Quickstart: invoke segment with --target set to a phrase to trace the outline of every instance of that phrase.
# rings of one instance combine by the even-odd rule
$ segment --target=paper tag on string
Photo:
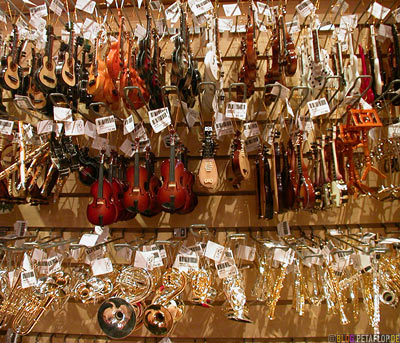
[[[95,245],[99,237],[99,235],[95,234],[85,234],[80,238],[79,245],[83,245],[87,247],[91,247]]]
[[[95,119],[97,133],[98,135],[110,132],[116,131],[116,127],[115,118],[112,114],[111,116],[109,116],[101,118],[96,118],[96,121]]]
[[[326,99],[325,98],[321,98],[321,99],[314,100],[307,102],[307,105],[309,109],[311,118],[312,118],[325,114],[330,113],[330,109]]]
[[[92,143],[91,147],[94,149],[99,150],[107,150],[107,148],[109,145],[109,141],[107,138],[103,138],[98,136],[96,136]]]
[[[116,249],[116,256],[118,259],[122,259],[125,263],[131,263],[132,254],[132,250],[131,249],[126,247],[121,247],[123,248]]]
[[[30,15],[31,18],[36,16],[39,17],[43,17],[48,15],[47,6],[48,5],[44,4],[42,5],[38,5],[40,6],[33,7],[29,9]]]
[[[103,258],[104,255],[106,250],[104,246],[92,246],[94,247],[89,247],[85,249],[85,263],[90,264],[91,264],[91,262],[97,259]]]
[[[93,14],[96,4],[96,2],[92,0],[77,0],[75,8],[83,11],[90,14]]]
[[[47,254],[44,250],[36,248],[33,250],[32,257],[32,261],[41,261],[47,258]]]
[[[278,85],[277,86],[273,86],[271,92],[272,95],[278,96],[279,94],[280,99],[284,100],[288,99],[288,98],[290,94],[290,90],[286,87],[277,82],[274,83]]]
[[[53,257],[36,262],[39,268],[39,273],[42,274],[49,275],[58,271],[61,270],[61,264],[57,256],[53,256]]]
[[[292,35],[293,34],[301,31],[300,26],[298,20],[294,20],[291,22],[286,22],[286,25],[288,33]]]
[[[278,236],[280,236],[281,237],[290,235],[290,229],[289,225],[287,221],[284,221],[277,224],[277,230]]]
[[[358,23],[358,19],[357,15],[353,14],[354,15],[350,15],[342,16],[340,20],[340,28],[352,31],[356,28],[357,28]]]
[[[236,118],[241,120],[245,120],[247,115],[247,103],[243,102],[237,102],[231,101],[227,103],[226,108],[226,112],[225,114],[227,118]]]
[[[154,255],[150,252],[136,251],[135,255],[134,266],[139,268],[143,268],[151,270],[153,270],[153,265]]]
[[[113,267],[111,261],[108,257],[105,258],[96,260],[92,262],[91,267],[93,275],[94,276],[102,275],[107,274],[113,272]]]
[[[213,260],[217,262],[220,261],[223,255],[224,249],[225,249],[224,246],[218,244],[212,241],[208,241],[205,249],[204,256]]]
[[[213,9],[213,6],[210,0],[188,0],[188,3],[191,10],[196,17],[197,17]]]
[[[225,260],[220,262],[216,262],[215,265],[217,272],[219,278],[222,279],[232,276],[236,275],[238,272],[237,268],[233,260]]]
[[[400,123],[396,123],[388,126],[388,138],[400,137]]]
[[[135,125],[134,129],[131,134],[131,137],[134,141],[135,140],[138,138],[141,140],[147,140],[148,138],[144,127],[142,123],[138,123],[140,124]]]
[[[63,107],[54,106],[53,110],[54,116],[54,120],[59,121],[73,121],[72,114],[72,109]]]
[[[45,29],[46,25],[46,20],[41,17],[35,16],[30,19],[29,24],[39,31],[43,31]]]
[[[0,119],[0,134],[9,135],[12,133],[13,125],[14,127],[14,123],[15,122],[11,121]]]
[[[245,147],[245,149],[247,153],[258,150],[259,147],[261,143],[259,138],[258,136],[254,136],[254,137],[249,138],[244,141]]]
[[[122,144],[119,149],[128,157],[132,157],[133,156],[135,151],[134,144],[129,138],[126,138],[124,142]]]
[[[63,9],[64,11],[64,6],[62,2],[63,1],[57,0],[52,0],[52,1],[49,7],[53,12],[57,14],[57,16],[61,16]]]
[[[218,18],[218,28],[220,32],[229,31],[230,31],[233,25],[233,21],[232,19]]]
[[[260,135],[260,131],[257,122],[247,122],[249,123],[244,123],[243,128],[244,128],[243,133],[246,138],[247,138]]]
[[[24,237],[26,234],[28,226],[26,221],[19,220],[14,223],[14,231],[16,235],[16,236],[20,237]]]
[[[148,112],[149,120],[150,123],[155,133],[161,132],[163,130],[169,125],[171,124],[171,119],[169,111],[167,107],[163,108],[162,108],[154,110]]]
[[[20,31],[25,30],[23,29],[28,29],[28,25],[25,20],[21,17],[19,17],[16,22],[15,24],[19,30]]]
[[[368,9],[368,11],[371,15],[380,20],[383,20],[387,16],[390,11],[390,9],[383,6],[376,2],[374,2]]]
[[[240,245],[238,251],[238,258],[249,261],[254,261],[256,253],[256,248],[244,245]]]
[[[134,115],[130,115],[128,118],[124,119],[123,127],[123,134],[125,135],[133,131],[135,127],[133,116]]]
[[[295,254],[294,250],[290,249],[285,250],[283,249],[278,248],[274,250],[273,260],[280,262],[285,265],[290,265],[293,263],[294,259],[294,254]]]
[[[83,120],[80,119],[75,121],[70,122],[66,122],[64,123],[65,127],[65,135],[68,136],[76,136],[83,135],[85,132],[85,124]]]
[[[377,35],[386,38],[384,39],[388,38],[392,40],[393,40],[392,27],[388,25],[380,24],[377,31]]]
[[[52,121],[54,120],[44,120],[37,123],[37,132],[39,135],[42,134],[50,133],[54,131],[55,131],[55,123]]]
[[[149,250],[145,250],[143,251],[150,252],[153,256],[153,263],[152,261],[153,268],[156,268],[161,267],[164,265],[162,259],[161,254],[158,248],[156,246],[154,250],[151,245]]]
[[[287,111],[290,116],[294,118],[294,113],[292,108],[287,98],[285,99]],[[284,120],[283,116],[280,117]]]
[[[300,16],[304,18],[311,14],[314,10],[315,12],[315,7],[313,3],[309,0],[305,0],[296,6],[296,10],[300,15]]]
[[[139,24],[137,24],[134,33],[134,35],[140,40],[144,39],[146,36],[147,31],[144,27]]]
[[[0,21],[6,24],[7,24],[7,18],[4,12],[0,10]]]
[[[239,16],[241,15],[241,11],[239,5],[239,3],[234,3],[236,4],[223,4],[223,9],[227,17],[234,16]]]
[[[21,272],[21,286],[23,289],[31,287],[36,286],[37,282],[37,280],[35,274],[33,270],[29,271],[27,271]]]
[[[88,121],[85,124],[84,130],[84,134],[94,139],[97,135],[96,130],[96,125]]]
[[[179,20],[180,14],[180,1],[176,1],[176,2],[169,6],[165,11],[166,20],[170,20],[175,17],[178,17]]]

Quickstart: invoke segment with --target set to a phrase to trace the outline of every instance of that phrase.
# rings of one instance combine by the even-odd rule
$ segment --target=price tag
[[[116,131],[116,127],[115,118],[112,114],[111,116],[104,117],[102,118],[98,118],[95,120],[97,133],[98,135],[110,132]]]
[[[218,18],[218,27],[220,32],[229,31],[230,31],[233,25],[233,21],[232,19],[228,19]]]
[[[358,23],[358,19],[357,15],[353,14],[355,15],[350,15],[342,16],[340,20],[340,28],[341,28],[352,31],[357,27]]]
[[[30,19],[29,24],[31,25],[36,29],[40,31],[43,31],[45,29],[46,25],[46,20],[41,17],[35,16],[34,16]]]
[[[171,124],[171,119],[169,111],[167,107],[163,108],[162,108],[154,110],[148,112],[149,118],[150,123],[155,133],[161,132],[164,129],[169,125]]]
[[[81,31],[85,34],[83,34],[84,38],[89,40],[93,42],[97,37],[101,29],[101,25],[94,21],[88,18],[86,18],[82,26],[82,27]]]
[[[293,263],[294,259],[294,250],[291,249],[285,250],[278,248],[274,250],[274,254],[273,258],[274,260],[282,263],[285,265],[290,265]]]
[[[284,100],[288,99],[290,92],[290,90],[286,87],[277,82],[274,83],[278,85],[273,87],[272,86],[271,94],[278,96],[278,93],[280,98],[280,99]]]
[[[15,24],[19,30],[20,31],[22,31],[28,29],[28,25],[24,19],[20,16],[17,20]]]
[[[109,146],[109,141],[108,139],[97,136],[96,136],[92,143],[91,147],[94,149],[99,150],[107,150],[107,149]]]
[[[139,24],[137,24],[135,29],[134,34],[139,40],[141,40],[145,38],[147,32],[145,28]]]
[[[99,259],[103,257],[105,252],[105,247],[103,246],[94,246],[85,249],[85,263],[90,264],[91,264],[91,262],[97,259]]]
[[[224,279],[224,278],[236,275],[238,272],[237,268],[233,260],[225,260],[223,261],[218,263],[217,261],[215,264],[215,265],[219,279]]]
[[[123,134],[125,135],[132,132],[133,131],[135,126],[134,122],[133,115],[130,115],[128,118],[124,119],[124,127]]]
[[[191,10],[196,17],[197,17],[213,9],[213,6],[210,0],[188,0],[188,3]]]
[[[204,254],[204,256],[213,260],[218,263],[221,259],[223,255],[224,250],[224,246],[218,244],[212,241],[208,241],[206,247]]]
[[[388,126],[388,138],[400,137],[400,123],[396,123]]]
[[[278,223],[277,227],[277,231],[278,235],[279,236],[281,237],[290,235],[290,229],[289,225],[287,221],[283,221],[283,222]]]
[[[351,255],[351,258],[353,262],[355,269],[360,271],[365,269],[371,266],[371,260],[370,255],[359,252],[359,253]]]
[[[291,22],[286,22],[287,29],[288,33],[292,35],[293,34],[301,31],[300,26],[298,20],[294,20]]]
[[[35,274],[33,270],[29,271],[26,271],[21,273],[21,287],[25,289],[31,287],[36,286],[37,282],[37,280]]]
[[[311,118],[312,118],[325,114],[330,113],[330,109],[326,99],[325,98],[321,98],[321,99],[314,100],[307,102],[307,105],[309,109]]]
[[[382,37],[391,39],[392,41],[393,37],[392,30],[391,26],[382,24],[380,24],[378,28],[377,34]]]
[[[188,247],[189,250],[193,252],[197,255],[200,256],[204,256],[204,252],[203,247],[201,243],[196,243],[198,244]],[[204,248],[206,245],[207,244],[204,244]]]
[[[61,16],[63,9],[64,11],[64,6],[62,2],[63,1],[57,0],[52,0],[52,1],[49,7],[53,12],[57,14],[57,16]]]
[[[41,261],[47,258],[47,253],[41,249],[35,248],[32,254],[32,260],[35,261]]]
[[[79,242],[79,245],[83,245],[87,247],[92,247],[97,244],[96,243],[99,237],[99,235],[95,234],[83,234]]]
[[[165,248],[163,245],[158,246],[155,244],[151,245],[147,245],[143,246],[143,251],[155,251],[159,252],[160,255],[162,259],[167,258],[167,256]]]
[[[14,123],[15,122],[11,121],[0,119],[0,134],[9,135],[12,133],[13,125],[14,127]]]
[[[49,275],[58,271],[61,270],[61,265],[59,260],[57,256],[55,256],[48,259],[45,259],[37,262],[39,269],[39,273],[42,274]]]
[[[239,33],[243,33],[246,32],[246,25],[233,25],[230,31],[231,33],[235,33],[235,32]]]
[[[79,119],[79,120],[69,122],[65,122],[65,135],[68,136],[76,136],[83,135],[85,132],[85,124],[83,120]]]
[[[337,13],[340,9],[341,13],[345,13],[349,7],[349,5],[346,1],[342,0],[338,0],[334,6],[333,6],[331,10],[333,13]]]
[[[149,270],[153,270],[153,264],[154,256],[151,252],[137,251],[136,250],[134,265],[135,267],[149,269]]]
[[[91,265],[93,276],[95,276],[107,274],[113,272],[113,267],[111,261],[107,256],[106,258],[95,260]]]
[[[228,17],[233,16],[239,16],[241,15],[241,11],[238,3],[234,3],[236,4],[223,4],[223,8],[226,16]]]
[[[162,267],[163,265],[163,263],[160,251],[159,250],[156,245],[151,245],[153,246],[146,246],[146,250],[143,246],[143,251],[152,253],[153,255],[153,268]]]
[[[199,112],[191,108],[190,108],[185,111],[185,114],[187,121],[189,127],[192,128],[194,124],[198,121],[199,121],[200,115],[199,117]]]
[[[28,109],[33,110],[35,109],[30,98],[26,96],[16,95],[15,94],[14,101],[16,102],[17,106],[24,109]]]
[[[19,220],[14,223],[14,231],[16,235],[16,236],[20,237],[24,237],[26,235],[27,229],[27,222],[25,221]]]
[[[122,145],[121,145],[119,149],[123,152],[126,156],[131,157],[133,156],[135,151],[134,147],[134,143],[127,138],[126,138]]]
[[[55,131],[55,123],[52,121],[54,120],[44,120],[37,123],[37,133],[40,134],[44,134],[49,133]]]
[[[73,121],[72,114],[72,109],[68,108],[54,106],[54,120],[59,121]]]
[[[180,1],[176,1],[176,2],[169,6],[165,11],[166,20],[170,20],[177,16],[178,20],[180,16]]]
[[[84,134],[94,139],[97,135],[96,130],[96,125],[90,122],[86,122],[85,125],[84,130]]]
[[[43,17],[48,15],[47,7],[46,4],[44,4],[39,6],[33,7],[29,9],[30,15],[31,18],[36,16],[39,17]]]
[[[96,5],[96,2],[91,0],[77,0],[75,8],[83,11],[90,14],[93,14],[94,9]]]
[[[138,7],[140,10],[143,0],[137,0],[138,4]]]
[[[257,122],[247,122],[249,123],[244,123],[244,129],[243,133],[246,138],[247,138],[260,135],[260,131]]]
[[[259,14],[269,16],[271,16],[271,12],[270,7],[266,4],[261,2],[257,2],[256,4],[257,8]]]
[[[372,109],[372,106],[366,102],[363,98],[360,98],[360,104],[362,109]]]
[[[390,11],[390,9],[383,6],[376,2],[375,2],[369,7],[368,11],[371,15],[380,20],[382,20],[387,16]]]
[[[188,255],[178,254],[175,261],[174,265],[181,271],[185,272],[189,272],[191,270],[198,270],[199,268],[199,257],[196,255]]]
[[[241,260],[242,259],[250,261],[254,261],[256,252],[256,249],[253,247],[248,246],[244,245],[240,245],[238,251],[238,256]]]
[[[312,118],[307,117],[306,119],[305,117],[304,126],[304,130],[308,133],[310,133],[314,131],[314,125],[312,120],[310,119]]]
[[[124,248],[116,249],[116,255],[118,259],[121,259],[127,263],[131,263],[132,254],[132,250],[126,247],[122,247]]]
[[[227,118],[236,118],[241,120],[245,120],[247,115],[247,103],[239,102],[234,102],[232,101],[226,104],[226,112],[225,114]]]
[[[261,143],[259,138],[260,137],[257,136],[249,138],[244,141],[245,145],[246,152],[248,153],[254,151],[258,149]]]
[[[17,281],[19,275],[18,271],[14,270],[9,272],[8,271],[8,276],[9,284],[10,288],[14,287],[14,286]]]
[[[309,0],[305,0],[296,6],[296,10],[300,15],[300,16],[304,18],[306,17],[315,11],[315,7],[313,3]]]

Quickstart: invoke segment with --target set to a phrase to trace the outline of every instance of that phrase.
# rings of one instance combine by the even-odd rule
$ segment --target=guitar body
[[[8,56],[6,62],[6,67],[1,69],[0,74],[0,85],[5,89],[9,90],[14,91],[18,90],[21,86],[20,71],[20,67],[16,64],[13,61],[13,60],[12,56]]]
[[[311,209],[314,207],[315,199],[315,194],[313,186],[310,179],[302,178],[299,183],[298,193],[300,202],[302,206],[303,209]]]
[[[198,177],[200,184],[204,187],[208,189],[214,189],[218,186],[218,182],[219,180],[217,166],[215,161],[214,158],[203,158],[200,165]]]
[[[115,202],[108,200],[112,197],[113,193],[112,187],[108,181],[109,180],[103,179],[103,198],[98,198],[98,180],[91,186],[91,193],[94,199],[87,207],[87,217],[90,223],[94,225],[101,225],[99,226],[109,225],[113,223],[115,219],[117,214],[117,210],[114,203]]]
[[[34,83],[33,77],[29,77],[29,85],[26,94],[31,100],[34,107],[38,110],[42,110],[46,107],[47,103],[46,97],[45,96],[42,91],[39,90]]]
[[[124,193],[123,198],[123,203],[125,208],[129,211],[134,213],[138,212],[142,213],[148,210],[150,203],[150,197],[148,193],[145,188],[145,184],[148,179],[148,172],[146,168],[139,166],[139,179],[138,186],[135,187],[134,183],[135,177],[135,168],[136,167],[132,166],[127,169],[126,176],[129,186],[128,190]]]
[[[62,66],[60,69],[58,77],[58,81],[63,85],[71,88],[76,86],[75,62],[74,58],[67,52],[65,53],[65,58]]]
[[[107,53],[106,64],[109,75],[112,79],[116,79],[118,78],[121,66],[120,49],[120,47],[118,41],[111,43],[110,50],[108,54]]]
[[[43,56],[43,61],[41,66],[35,74],[35,79],[36,83],[39,87],[41,89],[45,92],[53,92],[57,85],[56,66],[55,62],[47,57],[48,56]]]
[[[106,77],[105,80],[103,91],[104,98],[109,105],[112,110],[115,110],[119,108],[120,93],[119,92],[117,85],[115,81],[109,77]]]
[[[185,189],[183,185],[184,171],[184,165],[179,160],[175,161],[175,176],[174,180],[170,180],[170,160],[166,160],[162,162],[160,170],[161,170],[162,182],[163,182],[161,188],[158,190],[157,199],[164,211],[169,212],[174,212],[182,208],[185,204],[186,196]]]
[[[119,221],[124,219],[124,215],[125,209],[123,202],[123,191],[121,185],[116,178],[112,178],[111,186],[112,188],[113,198],[113,202],[115,206],[116,210],[116,213],[114,221],[115,222]]]

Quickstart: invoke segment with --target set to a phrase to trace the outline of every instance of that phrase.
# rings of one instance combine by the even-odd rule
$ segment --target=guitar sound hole
[[[53,68],[53,64],[51,62],[47,62],[49,63],[46,63],[46,67],[49,71],[50,70]]]
[[[17,68],[17,65],[15,63],[11,62],[10,67],[11,71],[15,72]]]

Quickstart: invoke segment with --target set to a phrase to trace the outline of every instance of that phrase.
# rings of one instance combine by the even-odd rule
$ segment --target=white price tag
[[[352,31],[357,27],[358,23],[358,16],[355,14],[351,15],[342,16],[340,20],[340,28]]]
[[[204,256],[204,252],[203,247],[201,243],[196,243],[198,244],[188,247],[189,250],[193,252],[199,256]],[[206,246],[205,242],[204,244],[204,248]]]
[[[29,271],[33,270],[33,268],[31,259],[27,253],[24,253],[23,262],[22,261],[22,266],[25,271]]]
[[[286,22],[286,25],[288,33],[292,35],[293,34],[301,31],[300,26],[298,20],[294,20],[291,22]]]
[[[176,1],[176,2],[169,6],[165,11],[166,20],[170,20],[177,16],[178,20],[180,16],[180,1]]]
[[[288,98],[290,94],[290,90],[286,87],[277,82],[274,83],[278,85],[273,87],[272,86],[271,94],[278,96],[279,94],[280,99],[284,100],[288,99]]]
[[[162,108],[150,111],[148,113],[150,123],[155,133],[161,132],[163,130],[169,125],[171,124],[171,119],[169,111],[167,107],[163,108]]]
[[[285,250],[278,248],[274,250],[274,254],[273,258],[274,260],[282,263],[285,265],[290,265],[293,263],[294,259],[294,250],[291,249]]]
[[[68,136],[76,136],[83,135],[85,132],[85,124],[83,120],[79,119],[79,120],[68,122],[66,122],[64,123],[65,127],[65,135]]]
[[[35,274],[33,270],[29,271],[26,271],[21,273],[21,287],[25,289],[31,287],[36,286],[37,282],[37,280]]]
[[[198,121],[199,121],[200,115],[199,117],[199,112],[191,108],[188,108],[185,112],[185,114],[187,121],[189,127],[192,128],[194,124]]]
[[[7,18],[4,12],[0,10],[0,21],[6,24],[7,24]]]
[[[49,133],[55,131],[55,123],[52,121],[54,120],[44,120],[37,123],[37,132],[39,135]]]
[[[185,272],[189,272],[191,270],[198,270],[199,268],[199,257],[196,255],[188,255],[178,254],[176,258],[175,264],[177,268],[181,271]]]
[[[8,273],[9,285],[11,289],[14,286],[17,281],[18,277],[19,276],[18,271],[14,270],[9,272]]]
[[[246,25],[242,25],[238,24],[240,25],[233,25],[231,28],[230,32],[233,33],[237,32],[238,33],[242,33],[246,32]]]
[[[47,7],[46,4],[44,4],[39,6],[33,7],[29,9],[30,15],[31,18],[35,16],[39,17],[43,17],[48,15]]]
[[[15,122],[11,121],[0,119],[0,134],[9,135],[12,133],[13,125],[14,127],[14,123]]]
[[[116,127],[115,118],[112,114],[111,116],[104,117],[102,118],[98,118],[95,120],[96,124],[96,128],[97,132],[98,135],[110,132],[116,131]]]
[[[113,272],[113,267],[111,261],[107,256],[106,258],[95,260],[91,265],[93,276],[95,276],[107,274]]]
[[[47,253],[41,249],[35,248],[32,254],[32,261],[41,261],[47,258]]]
[[[83,234],[79,242],[79,245],[83,245],[87,247],[93,247],[96,243],[99,237],[99,235],[95,234]]]
[[[15,233],[18,237],[22,237],[26,235],[27,229],[28,226],[26,221],[19,220],[14,223],[14,231]]]
[[[372,109],[372,106],[366,102],[363,98],[360,98],[360,104],[362,109]]]
[[[218,138],[223,136],[226,135],[234,134],[234,130],[233,125],[231,119],[225,117],[222,113],[218,113],[216,117],[215,124],[214,123],[215,131],[216,133]]]
[[[225,260],[223,261],[218,263],[217,261],[215,264],[215,265],[219,279],[224,279],[224,278],[236,275],[238,271],[234,261],[230,260]]]
[[[109,141],[108,139],[97,136],[96,136],[92,143],[91,147],[94,149],[99,150],[107,150],[107,149],[109,146]]]
[[[36,262],[39,268],[39,273],[42,274],[49,275],[58,271],[61,270],[61,265],[59,260],[57,256],[53,256],[53,257]]]
[[[239,16],[241,15],[241,11],[239,5],[239,3],[234,3],[236,4],[223,4],[223,8],[226,16],[228,17],[233,16]]]
[[[83,33],[84,38],[89,40],[92,42],[94,42],[98,35],[101,29],[101,25],[98,23],[88,18],[86,18],[82,26],[82,28],[81,30]]]
[[[188,0],[188,3],[191,10],[196,17],[197,17],[213,9],[213,6],[210,0]]]
[[[288,99],[285,99],[286,106],[288,114],[294,118],[294,113],[292,108],[290,104]],[[281,120],[285,121],[284,120],[283,115],[282,117],[281,115]]]
[[[390,9],[383,6],[376,2],[375,2],[369,7],[368,11],[371,15],[380,20],[383,20],[387,16],[390,11]]]
[[[134,35],[140,40],[144,39],[146,36],[147,31],[144,27],[139,24],[137,24],[134,33]]]
[[[314,126],[313,122],[311,118],[307,117],[306,119],[305,117],[304,126],[304,131],[308,132],[306,133],[312,133],[310,132],[314,131]]]
[[[223,255],[224,250],[224,246],[218,244],[212,241],[208,241],[206,247],[204,254],[206,257],[211,259],[215,261],[215,262],[219,262],[221,259]]]
[[[96,2],[92,0],[77,0],[76,3],[76,9],[81,10],[87,13],[92,14],[96,5]]]
[[[304,18],[311,14],[311,13],[315,11],[315,7],[313,3],[309,0],[305,0],[296,6],[296,10],[300,15],[300,16]]]
[[[24,109],[28,109],[33,110],[35,109],[30,98],[26,96],[16,95],[15,94],[14,101],[16,102],[17,106]]]
[[[116,255],[118,259],[121,259],[127,263],[129,263],[131,262],[132,254],[132,250],[126,247],[122,247],[124,248],[116,249]]]
[[[393,37],[392,30],[391,26],[382,24],[380,24],[378,28],[377,34],[382,37],[391,39],[392,41]]]
[[[360,271],[365,269],[371,266],[371,260],[370,255],[359,252],[359,253],[351,255],[351,258],[353,262],[354,267],[358,270]]]
[[[238,251],[238,258],[250,261],[254,261],[256,252],[256,248],[244,245],[240,245]]]
[[[85,263],[90,264],[91,264],[91,262],[97,259],[99,259],[103,257],[105,252],[105,247],[103,246],[92,246],[94,247],[89,247],[85,249]]]
[[[135,151],[134,147],[134,143],[127,138],[126,138],[124,142],[122,144],[119,149],[123,152],[126,156],[131,157],[133,156]]]
[[[260,131],[257,122],[247,122],[249,123],[244,123],[244,129],[243,133],[246,138],[247,138],[260,135]]]
[[[45,29],[46,25],[46,20],[41,17],[36,16],[32,16],[29,22],[30,26],[31,25],[36,29],[40,31],[42,31]]]
[[[388,126],[388,138],[400,137],[400,123],[396,123]]]
[[[153,270],[153,266],[154,256],[152,253],[153,252],[136,251],[134,265],[135,267],[149,269],[149,270]]]
[[[162,256],[161,258],[161,253],[155,244],[150,246],[147,246],[143,247],[143,251],[147,252],[151,252],[153,255],[153,268],[162,267],[163,265]]]
[[[20,16],[17,20],[15,24],[19,30],[19,31],[23,31],[24,29],[28,29],[28,25],[24,19]]]
[[[135,127],[133,131],[132,132],[131,136],[133,140],[137,140],[135,139],[138,138],[141,140],[147,140],[148,138],[144,127],[142,123],[137,124],[139,125],[135,125]]]
[[[128,118],[124,119],[124,125],[123,134],[125,135],[132,132],[133,131],[135,126],[134,122],[133,115],[130,115]]]
[[[230,101],[226,106],[226,112],[225,114],[227,118],[236,118],[241,120],[245,120],[247,115],[247,103]]]
[[[254,137],[249,138],[244,141],[246,152],[248,153],[253,151],[258,150],[259,147],[261,143],[259,138],[258,136],[254,136]]]
[[[24,127],[25,133],[28,138],[29,139],[33,138],[33,130],[31,124],[24,124],[23,127]]]
[[[259,14],[267,16],[271,16],[271,12],[270,8],[267,4],[260,2],[258,2],[256,3],[258,11]]]
[[[64,6],[62,2],[63,1],[57,0],[52,0],[52,1],[49,7],[53,12],[57,14],[57,16],[61,16],[63,9],[64,11]]]
[[[325,98],[321,98],[321,99],[314,100],[307,102],[307,105],[309,109],[311,118],[312,118],[325,114],[330,113],[330,109],[326,99]]]
[[[84,130],[84,134],[94,139],[97,135],[96,130],[96,125],[88,121],[85,124]]]
[[[220,32],[229,31],[230,31],[233,25],[233,21],[232,19],[228,19],[218,18],[218,27]]]
[[[72,114],[72,109],[62,107],[54,106],[54,120],[59,121],[73,121]]]
[[[279,236],[281,237],[290,235],[290,229],[289,225],[287,221],[283,221],[283,222],[278,223],[277,227],[277,231],[278,235]]]

